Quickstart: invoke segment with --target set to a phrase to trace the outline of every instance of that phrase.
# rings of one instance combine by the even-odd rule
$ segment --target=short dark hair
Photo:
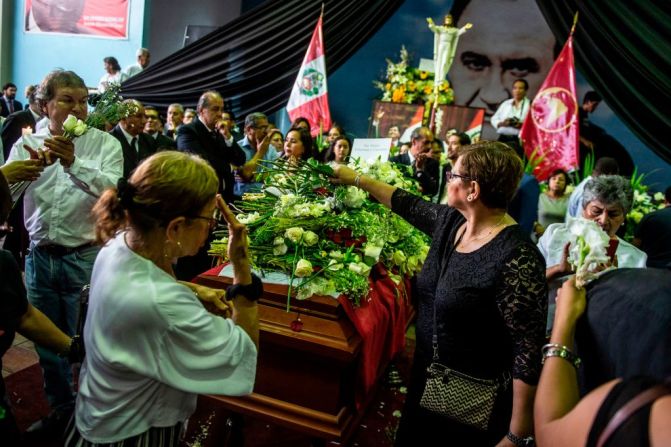
[[[600,94],[599,94],[595,91],[587,91],[583,98],[583,104],[589,102],[601,102],[602,98]]]
[[[109,56],[111,57],[106,57],[102,60],[106,63],[112,66],[112,68],[116,71],[120,71],[121,69],[118,60],[114,57]]]
[[[517,78],[519,79],[515,79],[512,84],[513,85],[518,82],[522,83],[524,86],[525,90],[528,90],[528,83],[525,79],[521,78]]]
[[[561,169],[555,169],[548,177],[548,182],[549,184],[549,179],[558,175],[563,175],[565,183],[564,190],[565,191],[570,182],[570,178],[565,170]]]
[[[4,84],[2,88],[3,91],[8,89],[9,88],[17,88],[17,86],[13,83],[9,82],[5,84]]]
[[[592,172],[593,176],[606,175],[619,175],[619,166],[617,162],[614,158],[610,157],[602,157],[597,160],[595,164]]]
[[[309,120],[305,117],[301,116],[299,117],[298,117],[293,121],[291,126],[292,128],[297,127],[300,122],[304,122],[309,126],[307,127],[311,129],[311,124]]]

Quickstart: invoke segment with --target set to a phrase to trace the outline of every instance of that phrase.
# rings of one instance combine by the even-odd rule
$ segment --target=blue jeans
[[[69,336],[75,335],[79,310],[80,292],[83,286],[89,284],[93,265],[100,247],[90,247],[62,256],[52,256],[44,250],[31,244],[25,267],[26,284],[28,299],[32,305],[41,311],[59,328]],[[71,370],[68,362],[49,349],[36,346],[45,381],[45,392],[51,408],[55,410],[73,405],[74,399]]]

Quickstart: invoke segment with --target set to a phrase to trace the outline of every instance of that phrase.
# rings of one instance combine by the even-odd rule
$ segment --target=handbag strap
[[[439,359],[438,336],[437,333],[436,300],[434,295],[433,306],[433,333],[432,338],[433,358],[433,362],[437,362]],[[445,264],[446,268],[449,261],[454,251],[461,241],[466,230],[466,227],[464,229],[449,250],[445,257]]]
[[[646,405],[656,400],[661,397],[671,393],[671,389],[668,384],[660,384],[641,392],[631,399],[613,415],[609,422],[600,435],[597,442],[597,447],[602,447],[621,426],[639,410]]]

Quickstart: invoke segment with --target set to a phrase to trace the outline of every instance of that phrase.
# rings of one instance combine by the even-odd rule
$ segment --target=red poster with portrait
[[[129,8],[130,0],[26,0],[24,13],[25,21],[24,32],[34,34],[49,34],[74,35],[116,39],[128,39]]]

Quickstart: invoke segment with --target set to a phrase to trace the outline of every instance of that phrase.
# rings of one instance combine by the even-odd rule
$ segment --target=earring
[[[471,194],[470,193],[467,197],[467,201],[473,201],[473,195]]]

